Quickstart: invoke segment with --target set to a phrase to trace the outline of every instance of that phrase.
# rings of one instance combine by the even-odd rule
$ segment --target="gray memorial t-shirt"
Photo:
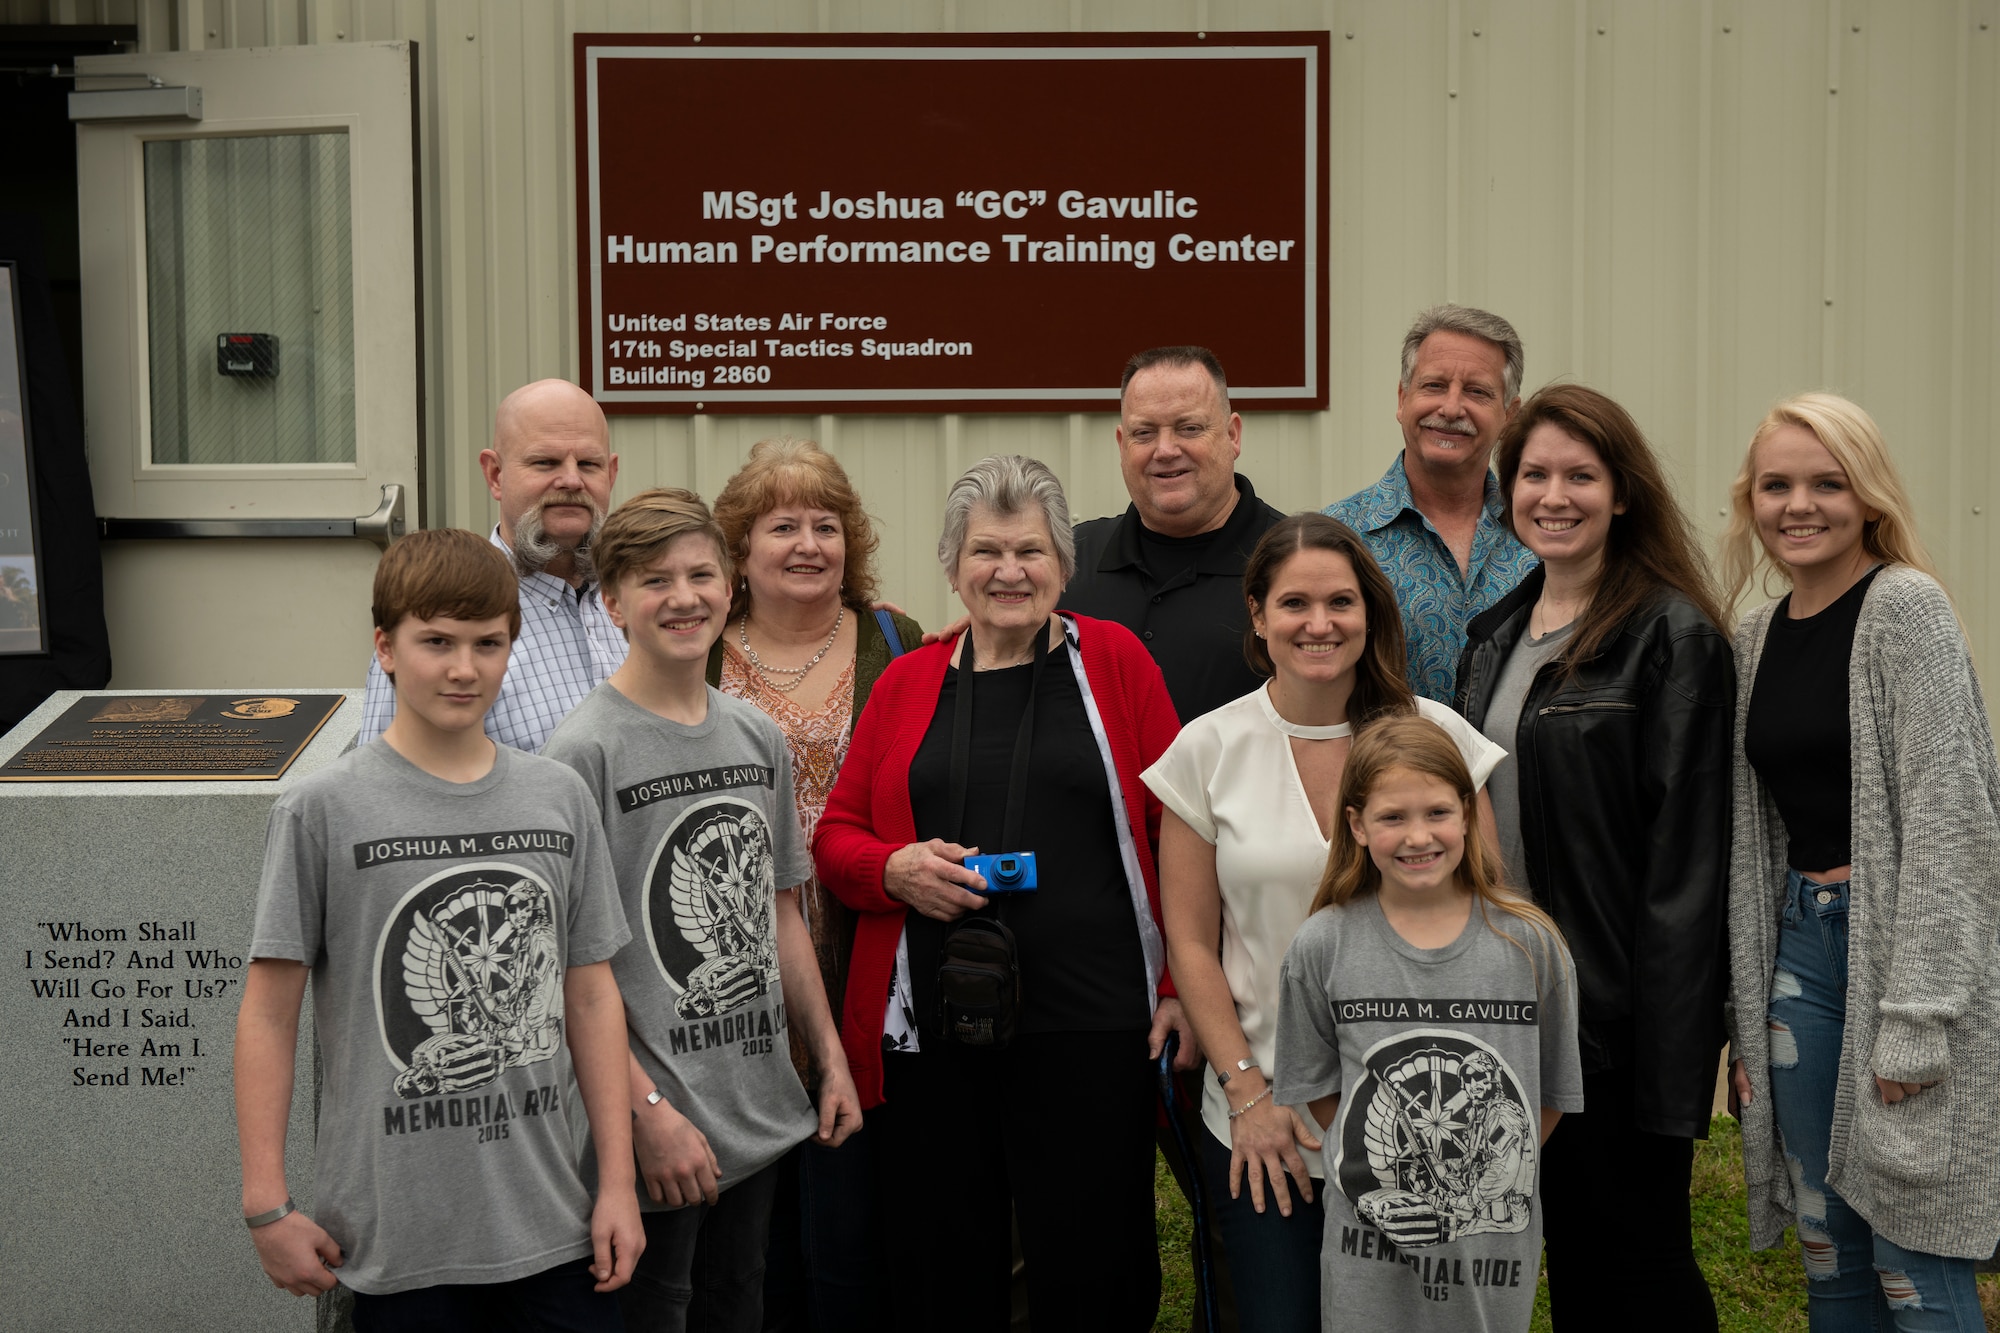
[[[313,1217],[343,1248],[339,1281],[358,1291],[380,1295],[433,1285],[505,1283],[590,1254],[591,1193],[579,1175],[573,1143],[585,1112],[566,1090],[573,1086],[563,1024],[565,970],[608,959],[629,939],[596,807],[575,774],[555,763],[500,745],[488,775],[465,785],[434,778],[383,743],[361,747],[293,788],[272,809],[251,956],[308,963],[324,1080],[318,1127]]]
[[[806,881],[812,870],[794,804],[789,750],[779,726],[758,708],[709,688],[705,721],[691,727],[660,717],[606,683],[588,695],[550,737],[543,754],[575,769],[597,798],[633,939],[614,961],[635,1056],[670,1104],[705,1134],[721,1168],[723,1190],[747,1179],[813,1133],[819,1123],[789,1056],[777,947],[775,893]],[[647,1196],[640,1181],[641,1208],[660,1210]]]
[[[1522,1331],[1531,1319],[1542,1233],[1538,1183],[1540,1108],[1583,1110],[1575,1020],[1574,973],[1566,951],[1517,918],[1494,910],[1490,926],[1476,903],[1458,939],[1439,949],[1417,949],[1393,931],[1373,894],[1310,917],[1290,945],[1281,973],[1275,1100],[1290,1107],[1338,1093],[1335,1121],[1324,1136],[1326,1228],[1322,1245],[1321,1310],[1325,1328],[1353,1319],[1374,1330]],[[1525,946],[1535,961],[1496,932],[1496,927]]]

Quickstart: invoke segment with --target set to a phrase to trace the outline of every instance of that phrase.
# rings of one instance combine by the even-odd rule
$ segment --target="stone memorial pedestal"
[[[315,1304],[278,1291],[262,1273],[241,1215],[231,1062],[269,809],[279,795],[347,750],[360,725],[361,699],[357,689],[278,780],[0,782],[0,961],[16,978],[0,987],[0,1052],[9,1090],[0,1124],[0,1323],[11,1330],[142,1329],[149,1333],[313,1329]],[[312,1197],[313,1041],[308,992],[288,1146],[288,1178],[296,1201],[309,1211]],[[0,740],[0,765],[84,694],[65,690]]]

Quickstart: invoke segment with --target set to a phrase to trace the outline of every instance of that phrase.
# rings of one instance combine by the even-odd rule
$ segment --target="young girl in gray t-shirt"
[[[1282,968],[1274,1097],[1281,1105],[1306,1107],[1326,1133],[1326,1229],[1322,1244],[1321,1320],[1324,1330],[1361,1315],[1372,1328],[1391,1330],[1525,1330],[1530,1326],[1542,1230],[1537,1178],[1540,1149],[1563,1112],[1582,1110],[1572,965],[1554,922],[1531,902],[1507,889],[1481,839],[1473,783],[1457,746],[1435,722],[1404,715],[1371,725],[1353,744],[1338,796],[1351,836],[1336,839],[1312,911],[1290,946]]]

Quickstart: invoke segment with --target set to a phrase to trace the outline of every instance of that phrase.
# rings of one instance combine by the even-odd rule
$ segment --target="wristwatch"
[[[1247,1057],[1238,1061],[1234,1071],[1223,1069],[1218,1071],[1219,1086],[1225,1086],[1238,1073],[1246,1072],[1252,1069],[1260,1069],[1258,1062],[1252,1057]]]

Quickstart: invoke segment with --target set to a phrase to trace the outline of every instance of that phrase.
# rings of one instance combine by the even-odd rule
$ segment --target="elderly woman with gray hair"
[[[1161,807],[1140,778],[1179,729],[1160,671],[1138,640],[1121,625],[1053,611],[1076,559],[1066,502],[1056,477],[1035,459],[996,455],[973,466],[948,492],[939,560],[970,616],[966,632],[899,657],[877,681],[813,840],[820,880],[859,915],[841,1029],[875,1142],[895,1328],[1005,1329],[1009,1318],[1009,1203],[1017,1220],[1037,1325],[1135,1331],[1151,1328],[1160,1292],[1152,1190],[1155,1092],[1151,1065],[1171,1029],[1193,1044],[1165,973],[1155,858]]]

